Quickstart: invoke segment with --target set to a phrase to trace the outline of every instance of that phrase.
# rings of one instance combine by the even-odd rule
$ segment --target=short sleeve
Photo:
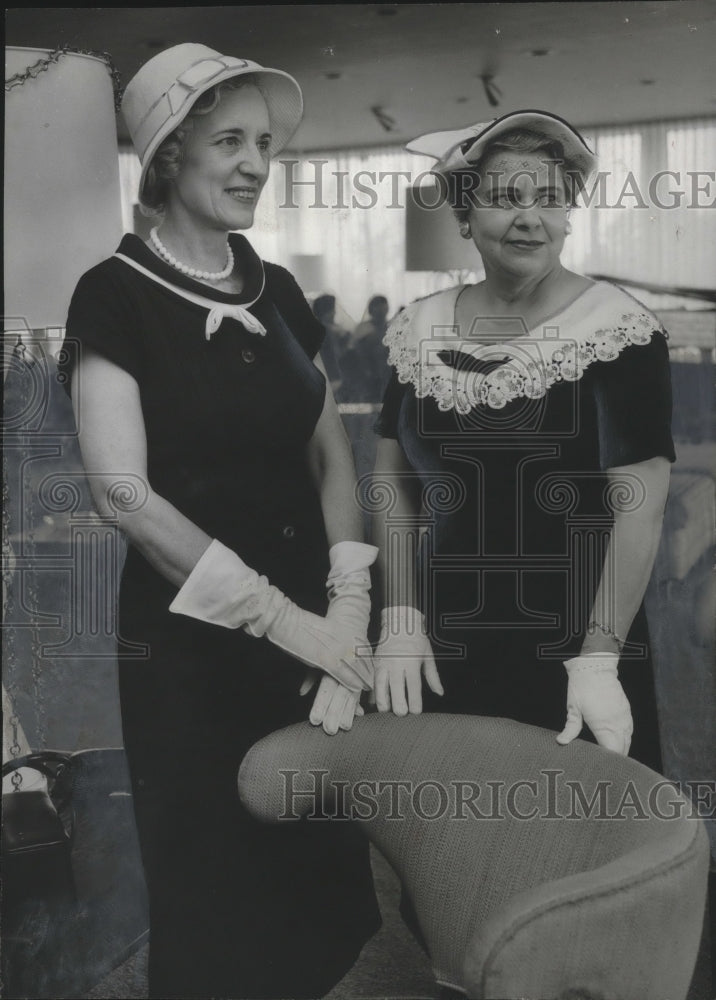
[[[266,263],[265,268],[268,281],[267,290],[271,299],[291,331],[309,357],[313,360],[322,346],[325,336],[325,329],[314,315],[299,286],[291,274],[284,268],[274,264]]]
[[[383,397],[381,412],[373,428],[375,433],[381,437],[398,439],[398,421],[401,405],[408,385],[399,383],[397,372],[393,369]]]
[[[136,317],[125,291],[105,268],[101,265],[82,276],[73,294],[69,308],[60,369],[66,377],[64,381],[69,392],[72,376],[79,360],[83,347],[89,347],[126,371],[138,381],[141,364]]]
[[[668,351],[665,337],[661,331],[654,331],[647,345],[632,344],[625,348],[616,360],[593,363],[592,367],[593,387],[597,413],[601,467],[604,469],[637,463],[658,456],[664,457],[673,462],[675,458],[671,429],[672,397]]]

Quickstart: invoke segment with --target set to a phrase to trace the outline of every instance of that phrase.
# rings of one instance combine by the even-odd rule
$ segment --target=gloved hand
[[[419,714],[422,710],[422,675],[432,691],[440,696],[444,694],[429,640],[426,633],[424,617],[417,609],[405,606],[384,608],[381,614],[381,635],[374,654],[375,674],[375,694],[377,707],[382,713],[391,709],[397,715],[402,716],[408,713]]]
[[[599,653],[576,657],[569,660],[564,664],[568,674],[567,709],[567,720],[564,729],[556,738],[558,743],[566,746],[581,733],[583,722],[587,724],[599,744],[624,755],[628,755],[633,729],[633,722],[629,703],[618,678],[618,654]]]
[[[376,547],[353,541],[342,541],[331,547],[329,554],[331,567],[326,583],[329,601],[326,618],[355,636],[355,652],[363,658],[371,655],[367,635],[371,607],[369,594],[370,582],[369,568],[377,557],[378,551]],[[323,676],[308,719],[314,725],[322,725],[325,731],[333,736],[339,729],[350,730],[355,716],[364,714],[356,695],[329,677]],[[300,689],[301,696],[307,694],[319,680],[315,671],[309,671]]]
[[[241,627],[254,637],[266,636],[271,642],[307,665],[317,667],[330,674],[352,692],[372,688],[372,664],[369,658],[354,655],[355,639],[352,633],[342,622],[334,623],[300,608],[242,561],[238,555],[217,540],[213,540],[170,606],[170,611],[229,628]]]
[[[369,568],[378,556],[378,549],[374,546],[352,541],[344,541],[336,544],[329,549],[330,569],[326,583],[329,605],[326,617],[330,620],[343,622],[353,628],[362,639],[366,636],[371,612],[370,590],[371,582]]]
[[[364,711],[360,704],[359,693],[350,691],[327,674],[323,674],[309,716],[310,723],[316,726],[321,725],[327,734],[335,735],[339,728],[346,731],[351,729],[354,718],[363,715]],[[303,696],[314,688],[320,675],[319,671],[309,670],[299,692]]]

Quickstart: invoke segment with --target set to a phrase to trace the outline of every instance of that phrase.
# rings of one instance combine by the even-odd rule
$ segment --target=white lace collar
[[[458,286],[417,301],[406,308],[391,322],[383,341],[389,351],[389,363],[395,368],[400,382],[413,385],[417,398],[433,397],[441,411],[455,410],[464,414],[481,404],[498,410],[519,397],[540,398],[557,382],[578,380],[594,361],[614,361],[628,345],[648,345],[654,332],[665,333],[659,321],[639,302],[611,283],[600,281],[589,287],[576,300],[538,327],[517,338],[489,345],[460,337],[455,321],[455,303],[464,286]],[[462,353],[483,361],[502,362],[487,373],[454,368],[440,358],[439,354],[446,351]]]

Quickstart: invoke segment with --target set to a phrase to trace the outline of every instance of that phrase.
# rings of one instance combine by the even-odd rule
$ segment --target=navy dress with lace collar
[[[454,302],[460,289],[452,289],[410,306],[394,320],[386,336],[393,371],[376,429],[381,436],[398,439],[419,483],[430,524],[422,542],[420,590],[445,694],[442,698],[424,690],[424,709],[502,716],[560,731],[565,723],[567,678],[562,661],[580,653],[613,521],[606,470],[662,456],[673,462],[670,378],[665,334],[656,317],[620,289],[600,281],[540,328],[514,340],[491,345],[460,338],[454,326]],[[635,724],[631,755],[659,770],[661,760],[647,628],[643,608],[637,614],[620,661],[620,678],[632,706]],[[639,504],[640,484],[626,474],[619,489],[622,503]]]

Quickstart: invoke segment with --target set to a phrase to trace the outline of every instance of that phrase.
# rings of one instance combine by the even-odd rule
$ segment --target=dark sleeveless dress
[[[239,804],[236,779],[240,762],[251,744],[269,732],[307,718],[312,696],[298,697],[306,668],[267,641],[168,612],[176,590],[130,546],[122,578],[119,615],[122,724],[150,901],[150,994],[154,997],[317,997],[328,991],[349,968],[380,922],[366,844],[347,824],[287,821],[273,828],[255,823]],[[305,462],[305,449],[322,409],[326,381],[312,362],[324,335],[291,275],[277,265],[262,264],[243,236],[230,236],[232,247],[248,278],[242,295],[224,294],[181,275],[157,258],[136,236],[127,235],[117,251],[144,271],[115,255],[83,276],[75,292],[68,316],[65,367],[71,375],[79,349],[88,345],[130,373],[139,385],[147,438],[148,478],[152,488],[210,535],[226,544],[300,606],[324,614],[328,548],[319,500]],[[266,329],[265,336],[250,332],[238,319],[218,313],[218,329],[207,337],[210,310],[245,303]]]

